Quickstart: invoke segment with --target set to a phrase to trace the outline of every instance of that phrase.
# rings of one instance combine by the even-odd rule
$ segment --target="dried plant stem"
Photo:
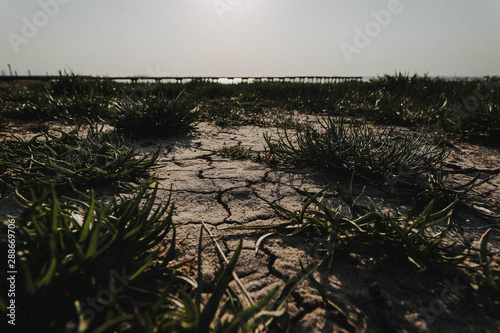
[[[245,296],[245,298],[247,302],[247,306],[252,306],[255,302],[244,286],[243,284],[235,272],[233,271],[232,276],[233,274],[234,279]],[[223,258],[226,264],[230,263],[229,262],[226,256],[222,250],[216,239],[216,236],[212,234],[205,222],[201,221],[204,228],[209,234],[216,247]]]

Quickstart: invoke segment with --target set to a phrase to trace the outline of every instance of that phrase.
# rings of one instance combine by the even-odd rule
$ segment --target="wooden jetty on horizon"
[[[127,81],[131,82],[148,81],[162,82],[162,81],[182,83],[199,80],[199,81],[221,83],[221,82],[230,83],[270,82],[287,82],[310,83],[331,83],[354,80],[363,80],[362,76],[232,76],[212,77],[196,76],[115,76],[93,76],[81,75],[82,77],[94,79],[110,79],[116,81]],[[20,81],[47,81],[56,80],[63,75],[31,75],[30,71],[28,75],[17,75],[17,71],[15,75],[1,75],[0,80],[5,82]]]

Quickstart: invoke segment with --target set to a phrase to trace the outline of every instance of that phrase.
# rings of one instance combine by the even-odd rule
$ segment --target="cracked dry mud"
[[[158,170],[163,196],[168,196],[172,186],[172,197],[175,204],[174,220],[178,227],[178,260],[190,260],[194,272],[198,239],[202,221],[207,224],[229,257],[241,238],[243,242],[243,249],[235,271],[254,299],[262,297],[275,286],[281,286],[304,266],[319,258],[311,249],[312,241],[301,237],[289,238],[274,235],[265,239],[256,254],[255,245],[262,232],[225,229],[232,226],[269,225],[284,221],[269,204],[276,203],[290,210],[298,211],[307,197],[306,192],[314,193],[324,188],[332,177],[345,189],[349,183],[348,176],[328,175],[308,169],[298,170],[277,170],[250,160],[233,160],[219,156],[216,151],[225,146],[239,145],[251,148],[255,153],[264,151],[263,133],[275,133],[277,129],[246,126],[235,128],[221,128],[202,122],[191,135],[162,141],[142,149],[147,152],[161,144],[162,154],[160,161],[162,168]],[[413,332],[420,331],[439,332],[492,332],[500,330],[500,317],[495,311],[478,305],[480,301],[462,281],[463,273],[457,269],[456,275],[437,278],[425,273],[418,275],[412,268],[396,263],[373,266],[365,265],[372,259],[343,253],[335,256],[333,269],[329,270],[323,264],[314,275],[337,305],[366,319],[369,332]],[[286,315],[281,319],[292,332],[330,332],[338,330],[334,312],[326,307],[319,294],[309,281],[305,281],[293,294],[289,301]],[[464,169],[471,166],[488,170],[499,166],[500,154],[497,150],[460,143],[454,146],[448,162]],[[204,290],[208,293],[223,262],[211,240],[205,236],[203,244],[203,256]],[[499,214],[498,173],[478,188],[479,195],[471,203],[495,214]],[[392,203],[388,190],[360,183],[353,186],[358,193],[367,185],[366,192],[382,210],[391,208]],[[483,230],[471,230],[462,235],[457,233],[452,236],[460,244],[470,240],[476,246]],[[443,308],[432,312],[443,292],[448,292],[450,284],[459,290]],[[459,215],[463,222],[478,226],[486,223],[465,209]],[[335,193],[326,198],[333,208],[341,202]],[[475,176],[471,173],[461,176],[466,178]]]
[[[309,169],[277,170],[249,159],[235,160],[219,156],[217,152],[221,147],[239,145],[250,148],[256,153],[265,151],[264,133],[276,133],[277,129],[248,126],[229,128],[222,128],[206,123],[200,123],[190,135],[157,141],[148,139],[136,142],[142,152],[147,153],[160,148],[160,168],[156,171],[160,181],[159,198],[167,198],[171,193],[175,208],[174,221],[177,226],[177,261],[187,261],[187,269],[196,273],[198,240],[202,222],[207,224],[227,256],[231,256],[239,241],[243,239],[243,248],[235,271],[254,299],[260,298],[276,286],[282,286],[304,266],[321,258],[312,249],[312,240],[301,237],[289,238],[275,235],[265,239],[256,254],[256,242],[265,232],[226,229],[226,227],[276,224],[284,221],[269,204],[275,203],[294,211],[299,210],[307,197],[307,192],[315,193],[323,189],[332,178],[345,190],[349,185],[350,175],[329,175]],[[372,260],[348,250],[336,254],[332,270],[321,264],[314,276],[326,290],[333,302],[345,311],[354,313],[366,319],[369,332],[500,332],[500,311],[487,307],[465,282],[466,273],[458,268],[438,277],[425,273],[418,274],[412,267],[396,262],[385,262],[371,266]],[[477,169],[483,169],[483,175],[492,177],[476,188],[468,204],[490,214],[499,215],[500,194],[498,190],[500,179],[497,168],[500,164],[500,150],[458,142],[452,145],[448,163],[455,168],[473,168],[472,172],[458,175],[456,181],[463,182],[473,178]],[[337,316],[324,302],[310,281],[304,281],[289,299],[286,314],[279,320],[293,332],[333,332],[339,330]],[[202,256],[203,260],[204,292],[210,292],[223,261],[212,242],[205,232]],[[365,191],[382,211],[391,210],[397,197],[387,189],[359,182],[353,185],[354,193],[360,193],[366,185]],[[476,227],[492,222],[465,208],[457,211],[457,218],[461,224]],[[483,229],[452,234],[452,239],[460,244],[470,244],[477,249]],[[333,208],[341,204],[338,193],[333,189],[324,199]],[[450,301],[433,312],[443,294],[448,292]],[[498,237],[491,237],[492,248],[498,249]],[[455,287],[456,294],[449,294]]]

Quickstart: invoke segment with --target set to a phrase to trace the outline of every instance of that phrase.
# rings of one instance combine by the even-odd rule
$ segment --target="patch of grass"
[[[0,85],[0,105],[5,105],[11,103],[24,103],[37,97],[41,93],[45,92],[47,87],[46,83],[37,82],[39,83],[24,84],[12,83],[5,85]]]
[[[498,301],[500,294],[500,270],[498,266],[498,256],[499,252],[492,252],[488,251],[488,244],[491,234],[495,229],[490,227],[482,236],[480,240],[479,263],[482,270],[482,274],[477,276],[472,286],[476,290],[489,299]]]
[[[126,146],[123,138],[113,131],[106,131],[97,125],[90,126],[86,134],[81,134],[79,124],[73,130],[66,132],[60,129],[45,132],[35,136],[29,142],[20,139],[1,142],[2,150],[2,161],[3,169],[0,175],[2,183],[10,187],[21,186],[19,187],[32,186],[53,182],[60,185],[66,185],[70,182],[81,188],[87,188],[100,185],[124,184],[155,169],[157,165],[158,152],[140,156],[135,148]]]
[[[212,122],[216,125],[223,127],[244,125],[246,118],[244,114],[245,113],[240,104],[235,101],[227,100],[220,101],[211,101],[210,103],[206,103],[201,107],[202,113],[202,119],[208,121]]]
[[[48,91],[53,95],[57,97],[91,96],[112,97],[117,97],[120,91],[118,88],[120,85],[111,79],[95,77],[86,77],[72,73],[60,72],[60,75],[58,79],[49,82],[48,87]]]
[[[0,136],[1,134],[1,133],[5,132],[7,128],[6,124],[7,120],[5,117],[3,110],[0,109]]]
[[[487,79],[477,84],[476,89],[467,96],[457,96],[456,101],[443,108],[444,109],[443,126],[447,131],[460,135],[464,139],[479,141],[491,144],[498,144],[497,138],[500,136],[500,81],[493,79]]]
[[[59,78],[51,82],[23,85],[14,84],[0,88],[0,102],[7,117],[12,119],[30,121],[42,121],[63,118],[77,119],[82,120],[87,118],[92,120],[111,117],[109,105],[113,99],[117,97],[119,90],[119,85],[110,79],[84,77],[73,74],[62,74]]]
[[[311,167],[329,174],[340,172],[347,174],[354,173],[373,184],[381,186],[392,195],[396,195],[401,201],[412,203],[417,211],[423,211],[431,200],[441,209],[449,205],[458,198],[463,199],[479,182],[479,175],[464,184],[455,184],[449,180],[450,170],[443,170],[443,163],[447,156],[446,147],[436,144],[433,136],[424,131],[414,135],[398,136],[392,135],[389,130],[377,130],[363,123],[348,121],[343,117],[336,121],[332,116],[324,119],[319,119],[319,125],[307,124],[295,127],[292,131],[285,127],[276,140],[270,135],[264,136],[268,147],[263,159],[273,166],[288,167]]]
[[[10,103],[5,106],[5,116],[11,119],[29,121],[42,121],[59,119],[63,118],[75,120],[82,120],[87,119],[94,120],[111,117],[108,98],[91,94],[87,95],[78,95],[56,96],[48,92],[41,92],[21,103]]]
[[[441,164],[446,155],[444,148],[436,146],[426,133],[422,133],[416,138],[408,136],[403,138],[393,139],[387,131],[377,132],[366,125],[349,122],[343,118],[337,121],[332,116],[323,120],[319,119],[320,127],[307,124],[290,134],[287,128],[280,132],[276,140],[268,135],[264,137],[269,148],[268,154],[270,158],[294,167],[313,167],[325,170],[342,170],[353,171],[362,176],[374,181],[381,180],[388,183],[399,177],[413,177],[432,170]]]
[[[213,123],[218,126],[225,127],[249,125],[260,126],[271,126],[277,117],[265,104],[260,101],[247,101],[242,95],[237,98],[229,99],[216,99],[203,102],[200,107],[202,119]]]
[[[54,101],[46,91],[36,91],[20,89],[20,96],[18,101],[17,97],[12,99],[15,101],[5,101],[3,107],[3,111],[6,117],[11,119],[29,121],[38,121],[54,119],[58,116],[54,111],[53,105]]]
[[[429,170],[426,176],[421,179],[419,183],[411,183],[404,181],[395,186],[392,183],[391,186],[410,189],[409,193],[413,194],[412,202],[416,210],[420,210],[424,208],[429,201],[433,200],[436,206],[441,208],[449,204],[457,199],[461,200],[468,196],[469,193],[478,185],[487,181],[488,178],[480,180],[480,173],[477,173],[475,177],[466,182],[454,183],[449,177],[453,170],[443,170],[442,166]],[[461,204],[465,204],[462,200]],[[397,179],[395,183],[399,182]]]
[[[427,206],[424,211],[416,216],[399,214],[395,215],[379,213],[370,198],[365,197],[366,205],[361,204],[362,194],[354,198],[351,185],[348,195],[339,191],[344,204],[349,208],[351,216],[340,214],[341,207],[331,208],[321,202],[331,183],[325,189],[309,197],[298,213],[273,204],[274,208],[292,221],[280,225],[249,227],[238,227],[238,229],[277,229],[278,233],[288,236],[292,236],[300,234],[313,236],[314,242],[314,247],[327,254],[329,268],[333,267],[334,261],[334,254],[339,251],[360,252],[369,256],[384,257],[388,260],[405,260],[414,264],[420,270],[425,270],[430,265],[437,267],[443,263],[459,264],[467,258],[468,254],[459,250],[452,244],[446,245],[443,241],[448,233],[454,226],[450,218],[455,202],[439,211],[434,211],[432,200]]]
[[[444,104],[445,99],[437,101],[433,104],[426,100],[425,102],[409,96],[398,96],[382,90],[375,93],[373,97],[376,99],[371,109],[367,110],[364,115],[367,119],[375,122],[379,124],[405,126],[420,125],[436,123],[439,113],[438,109]]]
[[[227,84],[221,84],[213,82],[208,82],[196,79],[189,82],[184,85],[187,91],[197,100],[201,101],[213,99],[234,97],[238,90],[237,85]]]
[[[55,99],[50,97],[53,110],[51,112],[54,116],[54,118],[66,118],[71,120],[80,121],[85,119],[92,120],[110,119],[113,115],[110,109],[108,98],[104,98],[100,96],[90,95],[85,96],[66,96]]]
[[[499,123],[498,110],[500,99],[500,83],[497,77],[491,78],[487,77],[481,80],[445,80],[438,78],[421,77],[398,74],[393,76],[386,76],[371,80],[369,87],[370,91],[366,97],[374,107],[364,113],[367,118],[383,124],[407,125],[428,125],[445,130],[452,135],[457,135],[463,139],[471,139],[494,144],[492,138],[498,136]]]
[[[168,137],[180,134],[186,133],[193,128],[199,118],[199,112],[195,107],[193,102],[182,94],[173,99],[169,99],[162,91],[155,95],[149,95],[137,100],[128,99],[115,105],[118,119],[116,125],[119,131],[123,133],[139,137],[149,136],[160,137]]]
[[[134,101],[140,101],[148,98],[149,97],[154,96],[169,99],[171,100],[182,94],[187,94],[186,88],[186,84],[176,83],[130,83],[128,84],[123,84],[121,87],[121,93],[120,98],[125,101],[133,100]]]
[[[153,289],[140,284],[141,280],[159,276],[169,279],[178,278],[179,273],[167,267],[155,267],[154,262],[159,252],[158,245],[163,242],[166,235],[172,234],[173,224],[171,219],[173,208],[169,201],[153,210],[157,187],[147,195],[147,186],[143,186],[139,193],[122,202],[113,201],[103,208],[95,201],[93,193],[88,197],[61,200],[52,186],[39,196],[33,193],[28,197],[18,197],[22,210],[15,220],[16,266],[19,272],[16,293],[16,308],[18,316],[25,319],[15,321],[21,331],[63,331],[67,328],[74,330],[79,326],[82,332],[108,320],[114,320],[122,314],[113,313],[112,309],[132,304],[132,297],[147,300],[147,295],[154,295]],[[1,313],[6,313],[6,295],[2,294]],[[7,251],[7,240],[1,239],[1,249]],[[2,233],[7,234],[7,223],[1,223]],[[140,287],[139,298],[133,290]],[[1,280],[6,281],[5,269]],[[170,244],[172,249],[174,240]]]
[[[255,153],[253,152],[251,148],[246,147],[239,145],[228,146],[224,145],[223,147],[216,151],[216,154],[225,157],[236,160],[249,159],[251,159],[255,157]]]

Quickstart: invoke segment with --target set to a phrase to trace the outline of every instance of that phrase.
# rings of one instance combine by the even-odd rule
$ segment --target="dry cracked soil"
[[[157,172],[160,182],[160,198],[167,198],[171,193],[175,208],[174,221],[177,225],[178,261],[187,261],[195,273],[199,233],[202,223],[206,224],[227,256],[231,256],[239,241],[243,239],[243,249],[235,271],[254,300],[260,298],[275,286],[282,286],[304,266],[323,257],[313,249],[313,240],[298,236],[292,237],[272,235],[264,239],[256,252],[256,242],[265,232],[259,231],[227,229],[228,227],[278,224],[287,221],[270,206],[274,203],[297,212],[308,197],[307,193],[315,193],[323,189],[332,178],[345,190],[349,185],[350,177],[342,174],[332,175],[308,169],[291,169],[273,168],[255,159],[233,159],[219,155],[220,148],[239,146],[250,148],[255,156],[265,151],[264,133],[276,133],[276,129],[250,126],[221,128],[209,123],[200,123],[190,135],[161,140],[140,139],[137,143],[145,154],[160,147],[161,155],[159,161],[162,166]],[[437,277],[429,273],[417,273],[413,267],[397,262],[380,261],[346,250],[336,255],[331,270],[323,263],[313,275],[325,289],[332,302],[345,312],[366,319],[367,332],[500,332],[500,314],[496,310],[485,305],[466,282],[467,273],[457,268]],[[500,164],[500,150],[454,141],[447,164],[463,171],[457,181],[471,180],[477,170],[483,170],[485,182],[476,188],[467,205],[457,213],[458,219],[467,226],[479,227],[450,235],[459,245],[476,247],[483,231],[480,227],[492,221],[476,212],[497,216],[500,212],[498,187],[500,183],[497,169]],[[340,330],[338,311],[326,306],[320,294],[310,281],[305,280],[288,300],[287,313],[279,320],[292,332],[334,332]],[[211,238],[206,233],[203,242],[203,262],[204,290],[208,293],[224,263]],[[359,193],[364,189],[381,210],[392,210],[395,196],[386,188],[374,186],[359,181],[354,183],[354,191]],[[341,204],[338,192],[332,189],[325,199],[333,209]],[[492,238],[492,246],[498,248],[498,238]]]
[[[255,300],[263,296],[274,286],[281,286],[299,271],[301,266],[322,258],[312,248],[313,241],[300,237],[287,238],[283,236],[273,235],[264,239],[256,252],[256,243],[264,232],[227,229],[236,226],[273,225],[286,221],[270,205],[274,203],[293,211],[298,211],[307,199],[307,193],[315,193],[323,189],[333,177],[345,190],[349,185],[349,175],[330,175],[310,169],[277,169],[251,159],[232,159],[218,155],[221,148],[239,146],[251,149],[255,155],[265,151],[264,133],[276,133],[276,129],[247,126],[231,128],[222,128],[202,122],[192,135],[161,141],[164,152],[159,162],[164,166],[158,171],[164,195],[168,196],[172,186],[172,196],[175,203],[175,221],[178,225],[179,260],[190,260],[194,266],[200,229],[203,222],[207,225],[227,256],[231,255],[239,240],[243,239],[243,249],[235,271]],[[461,271],[437,278],[425,273],[419,274],[411,267],[392,262],[370,265],[374,258],[364,258],[354,253],[343,253],[335,257],[331,270],[324,265],[313,275],[323,286],[335,304],[345,311],[366,319],[369,332],[415,332],[420,331],[439,332],[494,332],[500,330],[500,315],[493,310],[483,307],[463,278],[465,274]],[[467,207],[474,207],[488,215],[499,214],[498,169],[500,154],[498,150],[461,143],[453,143],[448,161],[449,166],[470,172],[461,173],[457,182],[465,182],[473,178],[476,170],[482,170],[487,180],[477,188]],[[331,332],[339,330],[336,312],[325,305],[319,293],[309,281],[305,281],[293,294],[283,321],[291,332]],[[223,264],[211,239],[207,236],[203,243],[203,271],[208,292]],[[381,210],[392,208],[391,192],[386,189],[360,182],[354,184],[354,191],[359,193],[364,189]],[[476,246],[483,231],[479,228],[452,235],[454,241]],[[489,221],[466,209],[461,209],[457,217],[469,226],[480,227]],[[339,194],[333,191],[326,198],[332,208],[340,205]],[[157,148],[158,142],[144,150]]]

